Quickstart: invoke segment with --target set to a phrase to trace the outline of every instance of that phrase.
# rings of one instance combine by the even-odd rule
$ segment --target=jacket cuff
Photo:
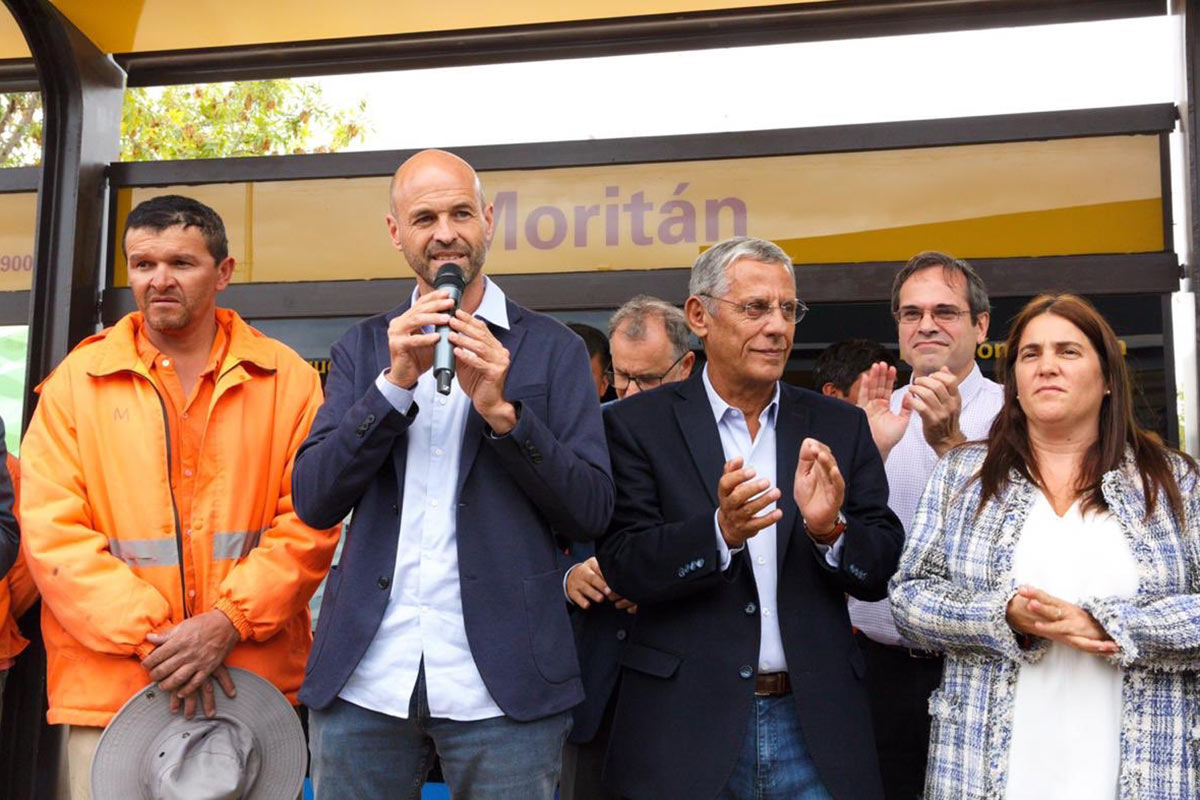
[[[246,641],[250,639],[251,633],[251,627],[249,622],[238,608],[227,598],[224,597],[217,600],[214,605],[214,609],[223,613],[230,621],[234,626],[238,633],[241,641]]]

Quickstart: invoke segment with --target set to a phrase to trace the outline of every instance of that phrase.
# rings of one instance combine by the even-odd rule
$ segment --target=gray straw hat
[[[151,683],[128,700],[101,735],[90,769],[93,800],[296,800],[302,788],[306,763],[306,745],[298,716],[283,694],[267,681],[246,669],[228,668],[236,688],[236,698],[228,698],[218,691],[216,716],[208,719],[201,711],[191,720],[169,710],[170,693]]]

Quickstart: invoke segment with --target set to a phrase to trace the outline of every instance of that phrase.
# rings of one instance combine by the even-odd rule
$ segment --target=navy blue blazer
[[[589,743],[596,735],[617,685],[619,674],[618,653],[628,637],[637,616],[616,608],[612,602],[604,601],[583,609],[569,604],[585,697],[573,710],[573,725],[567,740],[575,745]],[[563,576],[565,580],[567,570],[589,557],[594,551],[590,545],[576,545],[568,557]]]
[[[456,535],[465,630],[473,657],[489,693],[506,715],[523,722],[567,710],[583,698],[578,664],[562,588],[556,536],[575,541],[593,540],[604,532],[611,514],[614,492],[600,413],[586,351],[580,338],[556,321],[507,301],[510,329],[488,326],[511,355],[504,396],[518,407],[518,425],[506,435],[496,438],[472,406],[467,415],[459,475],[445,478],[457,481]],[[339,565],[331,569],[300,700],[319,710],[332,703],[373,639],[388,603],[395,562],[406,469],[406,430],[420,412],[415,402],[407,415],[397,412],[374,384],[390,362],[386,336],[389,322],[408,308],[408,304],[357,324],[333,347],[325,401],[297,455],[293,473],[293,498],[299,518],[316,527],[331,527],[353,511]]]
[[[623,668],[604,778],[609,785],[631,800],[703,800],[716,797],[732,773],[750,721],[761,634],[759,599],[747,548],[735,554],[728,570],[721,572],[714,522],[718,482],[726,459],[699,370],[690,379],[637,395],[604,410],[617,497],[611,529],[598,546],[598,561],[611,588],[639,605],[637,621],[618,657]],[[841,401],[783,384],[776,421],[778,505],[783,515],[777,526],[777,615],[799,720],[811,757],[825,786],[837,800],[875,800],[883,796],[863,678],[866,664],[852,637],[845,593],[868,600],[883,599],[900,554],[902,526],[887,506],[888,488],[883,466],[862,410]],[[847,484],[843,509],[848,522],[839,568],[832,568],[806,533],[791,490],[803,438],[814,437],[830,447]]]

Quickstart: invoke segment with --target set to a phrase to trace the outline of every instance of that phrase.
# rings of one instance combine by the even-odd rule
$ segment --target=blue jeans
[[[309,710],[312,779],[317,800],[418,800],[436,750],[452,798],[468,800],[552,800],[559,777],[561,751],[572,722],[569,711],[524,724],[505,717],[465,722],[430,717],[423,674],[419,675],[407,720],[365,709],[338,698],[324,711]]]
[[[750,722],[744,742],[732,775],[718,796],[718,800],[833,800],[821,782],[806,748],[793,697],[789,696],[755,697]]]

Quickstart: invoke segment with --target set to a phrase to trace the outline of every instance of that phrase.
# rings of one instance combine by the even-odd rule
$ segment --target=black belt
[[[872,647],[879,648],[892,653],[905,656],[912,659],[931,660],[940,660],[944,657],[942,652],[881,643],[874,640],[860,631],[855,632],[860,640]]]

